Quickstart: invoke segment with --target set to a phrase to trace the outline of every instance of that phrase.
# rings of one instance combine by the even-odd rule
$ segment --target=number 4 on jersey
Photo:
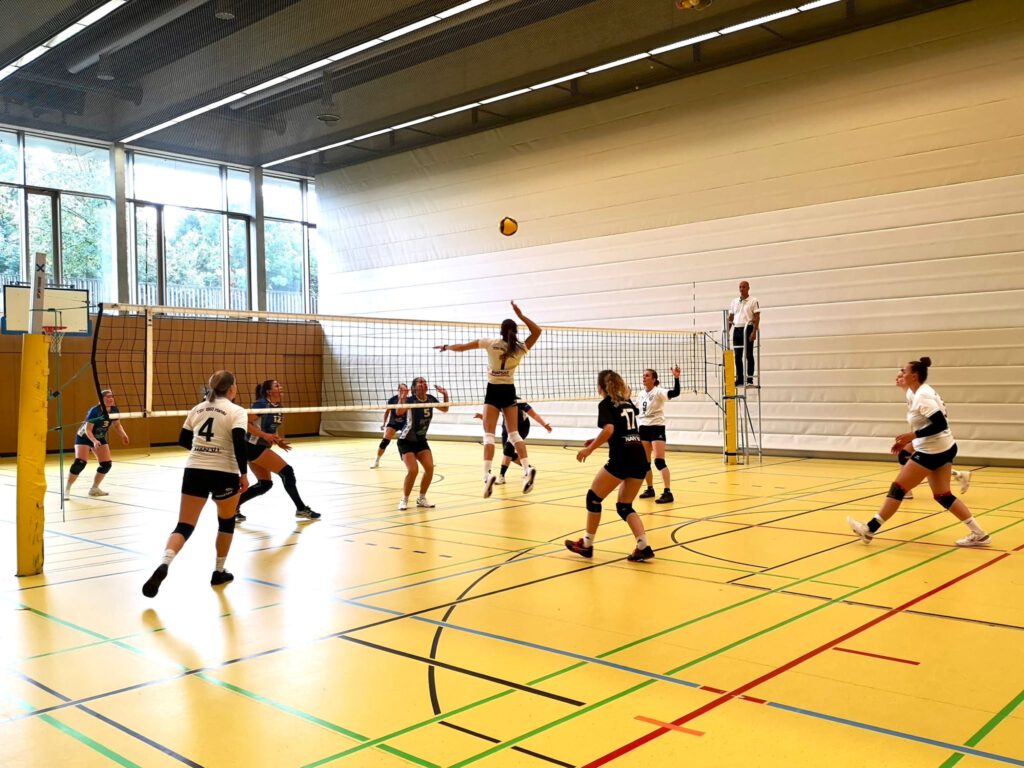
[[[199,435],[203,436],[206,440],[208,442],[212,441],[213,437],[213,426],[214,420],[212,417],[207,419],[197,431]]]

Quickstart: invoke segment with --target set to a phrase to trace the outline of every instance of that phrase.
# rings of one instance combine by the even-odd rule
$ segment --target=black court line
[[[481,739],[493,744],[501,743],[501,740],[456,724],[442,720],[437,723],[452,729]],[[517,752],[528,755],[565,768],[575,768],[574,764],[565,762],[518,746],[514,746],[509,749]]]

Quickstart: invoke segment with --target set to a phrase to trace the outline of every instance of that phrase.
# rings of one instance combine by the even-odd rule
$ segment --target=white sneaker
[[[969,471],[960,471],[956,472],[953,472],[960,485],[960,491],[961,495],[965,494],[970,486],[972,473]]]
[[[484,482],[483,498],[488,498],[492,495],[493,487],[496,482],[496,477],[492,473]]]
[[[422,508],[434,508],[436,505],[428,501],[428,500],[425,496],[421,496],[416,499],[416,506]]]
[[[523,483],[523,493],[528,494],[533,488],[536,475],[536,468],[531,466],[528,471],[524,474]]]
[[[991,538],[989,534],[985,533],[979,534],[970,531],[969,535],[956,541],[956,545],[962,547],[989,546],[991,543]]]
[[[408,509],[408,502],[407,498],[402,498],[398,505],[398,510],[403,511]]]
[[[497,475],[495,481],[495,485],[501,485],[506,484],[506,479],[504,475]]]
[[[913,492],[911,491],[907,491],[903,498],[903,500],[913,500]]]
[[[868,543],[872,540],[873,536],[867,525],[856,520],[851,517],[846,518],[847,523],[853,532],[859,536],[864,543]]]
[[[92,487],[87,494],[91,497],[102,497],[109,496],[109,493],[104,491],[98,487]]]
[[[379,459],[375,459],[369,466],[370,467],[368,468],[375,469],[379,467]]]

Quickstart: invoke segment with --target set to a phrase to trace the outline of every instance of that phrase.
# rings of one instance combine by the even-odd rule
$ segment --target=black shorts
[[[634,479],[644,480],[651,469],[651,465],[642,449],[638,444],[639,450],[631,450],[623,454],[618,454],[614,456],[609,455],[609,461],[604,465],[604,469],[619,480]]]
[[[182,494],[206,499],[211,494],[216,501],[227,499],[237,494],[240,488],[240,478],[239,474],[204,469],[186,468],[183,477],[181,490]]]
[[[411,441],[400,439],[397,442],[397,446],[400,456],[403,456],[408,453],[418,454],[420,452],[430,450],[430,446],[426,440],[420,441]]]
[[[389,420],[386,425],[385,429],[391,429],[400,432],[405,425],[405,421],[403,420],[400,421],[396,420]]]
[[[660,441],[664,442],[666,440],[665,425],[657,425],[645,426],[641,425],[638,429],[641,441],[648,442]]]
[[[260,457],[264,453],[268,446],[265,446],[248,442],[246,442],[246,451],[247,461],[250,462],[254,461]]]
[[[933,454],[916,451],[911,455],[910,460],[931,471],[937,470],[947,464],[951,464],[956,456],[958,451],[956,443],[952,447],[940,453]]]
[[[485,404],[489,405],[502,409],[516,404],[517,398],[514,384],[496,384],[488,383],[485,395]]]
[[[76,446],[80,445],[85,446],[90,448],[94,448],[93,443],[89,440],[87,436],[77,434],[74,443]],[[97,440],[101,446],[109,444],[106,438],[97,438]]]

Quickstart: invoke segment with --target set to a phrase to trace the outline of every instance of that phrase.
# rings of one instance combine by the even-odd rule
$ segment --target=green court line
[[[1024,689],[1017,695],[979,730],[963,744],[969,747],[975,747],[993,730],[1020,705],[1024,702]],[[964,753],[955,753],[940,765],[940,768],[952,768],[964,757]]]

